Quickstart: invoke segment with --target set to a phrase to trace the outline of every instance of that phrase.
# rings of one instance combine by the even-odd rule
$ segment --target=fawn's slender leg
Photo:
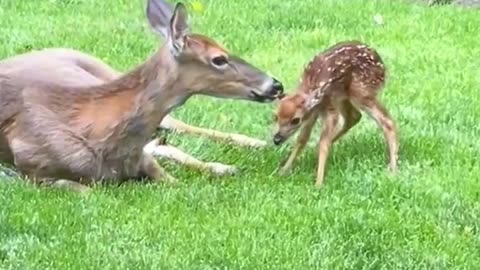
[[[362,100],[362,105],[365,111],[375,120],[378,125],[383,131],[385,139],[388,145],[389,151],[389,169],[393,172],[397,172],[398,147],[399,149],[398,143],[397,132],[395,124],[389,113],[377,100],[374,99]]]
[[[168,145],[156,145],[152,148],[148,143],[145,148],[151,154],[156,157],[161,157],[165,158],[170,159],[178,163],[194,169],[201,170],[207,170],[213,173],[218,176],[225,175],[231,175],[236,173],[237,171],[236,167],[215,162],[203,162],[186,153],[175,147]]]
[[[284,165],[281,168],[279,172],[281,175],[285,175],[291,168],[293,164],[296,159],[300,154],[304,148],[309,139],[314,125],[320,113],[320,109],[315,109],[312,113],[304,122],[302,128],[294,146],[290,153],[288,158]]]
[[[359,122],[361,118],[361,113],[350,103],[351,102],[347,100],[342,103],[342,104],[340,112],[342,115],[344,119],[344,123],[342,127],[337,133],[332,141],[332,143],[334,143],[344,135],[354,126]]]
[[[338,123],[339,113],[336,111],[328,111],[324,117],[324,123],[319,144],[318,162],[316,182],[316,186],[318,187],[322,185],[324,180],[325,168],[326,160],[328,159],[329,151],[331,145],[334,137],[336,133],[336,128]]]
[[[265,141],[252,138],[241,134],[220,132],[215,130],[192,126],[185,123],[168,115],[164,117],[164,118],[160,124],[161,128],[172,130],[183,133],[193,134],[206,137],[219,140],[228,141],[238,145],[259,148],[264,148],[267,144]]]

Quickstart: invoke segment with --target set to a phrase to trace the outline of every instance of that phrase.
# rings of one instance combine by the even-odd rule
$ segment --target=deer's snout
[[[275,145],[279,145],[283,143],[285,140],[285,136],[284,138],[281,134],[277,133],[276,133],[273,138],[273,142]]]
[[[256,91],[251,91],[250,96],[254,101],[259,102],[265,103],[266,102],[271,102],[276,99],[280,99],[284,97],[284,89],[283,85],[280,81],[275,78],[272,77],[272,78],[265,82],[259,89],[261,91],[260,93]]]
[[[277,79],[275,78],[273,78],[273,81],[271,89],[269,95],[277,97],[282,96],[283,96],[284,90],[283,84]]]

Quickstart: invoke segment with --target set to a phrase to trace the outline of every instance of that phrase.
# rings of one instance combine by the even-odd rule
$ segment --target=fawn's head
[[[274,144],[279,145],[286,141],[290,137],[299,129],[308,112],[306,105],[307,95],[296,93],[298,94],[284,96],[280,101],[276,112],[274,116],[274,120],[277,124],[277,130],[274,136],[273,140]]]
[[[275,145],[280,145],[291,137],[301,126],[304,120],[310,116],[313,108],[320,105],[324,91],[323,87],[316,89],[318,91],[310,91],[309,84],[302,80],[300,84],[292,95],[283,95],[279,97],[280,100],[274,116],[274,120],[277,125],[277,130],[274,136],[273,141]],[[327,83],[322,85],[328,87]]]
[[[183,3],[177,3],[173,9],[165,0],[148,0],[146,13],[150,24],[154,30],[166,39],[166,43],[163,49],[168,51],[175,63],[182,86],[190,94],[202,94],[224,98],[239,99],[261,102],[271,102],[283,93],[283,86],[280,82],[241,58],[231,54],[224,48],[212,39],[200,34],[190,33],[189,28],[187,11]]]

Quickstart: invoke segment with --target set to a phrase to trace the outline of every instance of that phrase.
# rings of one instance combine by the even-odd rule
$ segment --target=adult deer
[[[75,79],[71,83],[78,83],[78,86],[92,85],[105,83],[116,79],[122,75],[121,72],[116,71],[104,62],[93,56],[73,49],[57,48],[49,48],[36,51],[32,51],[5,59],[0,62],[0,74],[13,71],[17,73],[26,71],[34,73],[41,72],[47,64],[49,69],[49,74],[58,78],[66,77]],[[159,158],[169,159],[188,167],[203,171],[209,171],[218,176],[234,174],[238,171],[235,166],[223,164],[218,162],[204,162],[186,153],[174,146],[166,142],[156,146],[157,141],[165,141],[165,137],[158,140],[154,140],[146,146],[146,150],[156,157]],[[221,132],[221,131],[193,126],[174,118],[167,114],[162,120],[159,126],[160,131],[173,131],[177,133],[186,133],[206,137],[211,139],[227,141],[234,144],[243,146],[259,148],[266,146],[266,141],[255,139],[242,134]],[[78,77],[86,77],[81,81],[75,80]]]
[[[212,39],[200,34],[191,33],[188,28],[187,11],[182,3],[177,3],[173,10],[164,0],[148,0],[146,13],[150,26],[166,40],[159,50],[144,63],[123,75],[105,83],[99,83],[98,79],[102,74],[96,76],[78,69],[58,69],[47,61],[41,67],[6,65],[0,72],[0,161],[12,163],[32,182],[82,191],[88,190],[87,185],[99,181],[117,182],[146,177],[159,181],[175,181],[144,148],[160,122],[173,109],[183,104],[190,96],[199,94],[225,98],[247,100],[257,102],[270,102],[283,92],[282,84],[237,56],[232,55]]]

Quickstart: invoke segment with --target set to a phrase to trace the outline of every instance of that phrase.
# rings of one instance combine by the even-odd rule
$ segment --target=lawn
[[[275,171],[291,144],[278,148],[271,143],[273,129],[272,116],[274,105],[196,97],[174,112],[175,116],[191,124],[245,134],[270,141],[266,150],[251,150],[187,135],[170,135],[170,142],[204,160],[235,164],[243,171],[239,176],[219,178],[164,162],[167,169],[183,182],[177,187],[131,184],[119,187],[96,187],[90,197],[49,189],[38,189],[18,181],[0,180],[0,269],[480,269],[480,82],[479,11],[416,5],[401,1],[347,0],[258,1],[202,0],[207,12],[191,14],[194,30],[215,38],[232,51],[281,79],[289,90],[294,87],[304,66],[314,54],[337,42],[349,39],[361,40],[376,48],[383,58],[389,71],[388,83],[381,98],[397,122],[400,134],[400,172],[394,176],[388,174],[386,148],[382,134],[373,121],[366,117],[335,145],[328,162],[325,186],[321,189],[314,188],[316,165],[316,134],[289,177],[279,177]],[[147,27],[144,15],[144,0],[64,0],[24,1],[0,0],[0,54],[2,58],[29,50],[47,47],[71,47],[96,55],[120,70],[126,71],[152,54],[160,42]],[[383,15],[384,25],[377,25],[372,18],[377,14]]]

